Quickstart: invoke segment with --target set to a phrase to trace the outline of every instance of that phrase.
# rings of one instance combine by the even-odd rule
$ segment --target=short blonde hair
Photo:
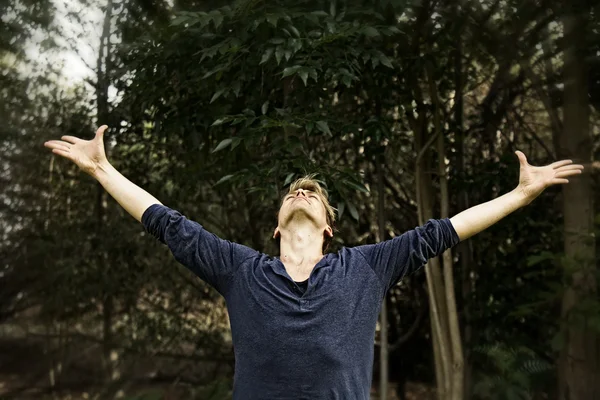
[[[335,215],[335,209],[330,204],[327,190],[315,179],[316,174],[310,174],[312,175],[307,175],[293,182],[290,186],[287,194],[283,196],[282,203],[287,195],[295,192],[299,189],[309,190],[317,194],[320,198],[324,205],[326,213],[326,221],[333,231],[336,216]],[[329,246],[333,238],[324,235],[323,252],[325,252]]]

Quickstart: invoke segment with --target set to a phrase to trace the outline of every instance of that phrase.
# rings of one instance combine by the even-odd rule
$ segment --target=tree
[[[564,189],[564,233],[566,290],[563,297],[561,316],[563,320],[562,329],[564,344],[561,350],[559,365],[559,399],[590,399],[600,397],[600,385],[597,380],[600,369],[598,322],[597,280],[595,256],[594,227],[594,198],[590,174],[586,173],[581,179]],[[564,127],[557,145],[557,153],[590,165],[592,160],[588,90],[588,72],[585,43],[588,19],[581,2],[574,2],[563,19],[564,35],[566,46],[564,50]]]

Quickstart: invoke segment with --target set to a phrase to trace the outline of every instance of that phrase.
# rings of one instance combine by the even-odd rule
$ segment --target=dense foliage
[[[328,189],[339,216],[332,250],[394,237],[418,224],[415,166],[420,148],[437,134],[443,135],[452,214],[512,190],[518,182],[517,148],[525,152],[533,165],[548,164],[561,156],[564,49],[562,19],[569,10],[554,1],[366,1],[304,0],[176,1],[111,0],[96,11],[104,14],[104,53],[97,56],[96,79],[69,89],[48,72],[56,68],[31,60],[22,53],[33,31],[43,32],[42,52],[58,47],[52,2],[0,1],[4,24],[0,24],[0,187],[0,354],[1,381],[8,396],[93,393],[105,399],[122,392],[132,396],[153,389],[157,399],[164,395],[217,399],[227,397],[234,364],[225,304],[218,294],[183,268],[89,178],[63,160],[51,157],[41,143],[66,134],[89,139],[98,124],[109,124],[110,160],[126,177],[219,236],[271,254],[279,252],[272,235],[281,196],[292,179],[315,172]],[[526,399],[556,393],[557,358],[566,338],[561,331],[560,302],[569,283],[569,262],[563,254],[562,195],[558,187],[543,194],[533,203],[461,245],[459,260],[470,254],[467,264],[456,263],[454,276],[468,375],[468,392],[473,398]],[[388,296],[391,381],[403,392],[406,382],[419,382],[428,389],[436,385],[423,270],[400,283]],[[588,65],[593,159],[598,156],[598,6],[592,2],[577,2],[587,21],[586,61]],[[439,217],[438,151],[434,145],[426,149],[428,187],[432,190],[434,217]],[[579,319],[600,333],[598,299],[588,299],[579,308]],[[385,211],[384,237],[378,232],[379,198]],[[14,361],[29,357],[42,360],[31,370]],[[116,90],[106,106],[100,101],[109,88]],[[69,15],[72,24],[82,23],[76,15]]]

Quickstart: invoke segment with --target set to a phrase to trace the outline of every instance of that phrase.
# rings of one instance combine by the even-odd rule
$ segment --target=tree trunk
[[[436,375],[438,394],[438,399],[462,400],[464,396],[463,354],[454,289],[453,264],[451,251],[447,250],[443,255],[444,263],[444,274],[442,275],[438,258],[431,259],[426,266],[426,275],[429,295],[434,357],[436,364]],[[430,63],[426,67],[427,80],[429,84],[429,94],[434,107],[434,135],[425,142],[424,138],[426,130],[423,124],[419,124],[421,129],[415,133],[415,142],[418,153],[416,164],[417,200],[419,211],[419,225],[423,225],[428,219],[433,218],[433,206],[434,195],[431,189],[432,184],[430,175],[425,173],[425,169],[430,170],[430,159],[428,150],[437,138],[438,161],[438,169],[440,177],[441,197],[441,218],[449,217],[449,199],[446,172],[444,141],[442,129],[440,110],[440,103],[434,78],[433,67]]]
[[[472,241],[466,241],[458,244],[457,251],[460,255],[461,275],[461,287],[463,319],[463,328],[461,335],[464,344],[463,357],[463,387],[465,399],[471,399],[471,370],[469,349],[472,335],[470,305],[473,288],[471,274],[473,270]],[[459,26],[456,36],[456,47],[453,53],[455,90],[454,103],[455,138],[456,158],[454,163],[457,178],[464,182],[466,178],[464,147],[464,128],[463,124],[464,114],[463,88],[464,84],[462,61],[462,32]],[[459,210],[469,209],[468,192],[464,187],[457,195],[457,203]],[[456,9],[456,19],[459,13]]]
[[[564,201],[563,205],[565,238],[564,243],[567,262],[565,266],[568,285],[563,297],[561,314],[562,332],[565,336],[564,346],[561,350],[559,365],[559,398],[566,400],[600,399],[598,357],[599,345],[598,336],[589,325],[589,318],[599,318],[583,308],[585,302],[598,301],[595,271],[594,212],[592,182],[590,172],[592,157],[592,142],[589,127],[588,74],[585,57],[587,16],[582,7],[578,7],[579,14],[573,13],[564,17],[565,42],[568,46],[564,52],[564,127],[557,152],[560,158],[570,158],[589,167],[584,173],[563,187]],[[572,4],[573,10],[577,6]]]
[[[108,73],[110,69],[111,45],[110,41],[113,0],[107,0],[103,26],[97,60],[97,79],[96,86],[97,114],[99,124],[110,123],[110,113],[108,101],[108,91],[110,83]],[[111,382],[115,377],[116,373],[112,356],[113,339],[112,334],[113,311],[114,305],[111,291],[108,287],[103,287],[102,305],[103,361],[105,375],[107,382]],[[96,245],[96,250],[99,274],[105,274],[108,270],[108,252],[104,244],[104,235],[106,223],[107,194],[103,187],[97,182],[96,213],[97,223],[96,232],[97,236]],[[107,156],[109,152],[109,146],[105,145]],[[103,284],[107,285],[106,279]]]
[[[460,400],[464,399],[464,379],[463,372],[464,362],[462,345],[455,296],[453,266],[453,262],[451,249],[447,249],[443,254],[445,292],[448,317],[448,325],[451,348],[452,352],[451,387],[451,399]],[[441,196],[441,218],[449,218],[449,205],[448,184],[446,174],[444,140],[444,136],[440,133],[438,136],[438,151],[440,182]],[[436,111],[438,122],[439,124],[439,113]]]
[[[430,314],[434,359],[436,371],[437,393],[439,399],[447,400],[451,390],[450,373],[452,363],[449,338],[443,280],[438,257],[427,262],[425,268],[430,308]],[[427,220],[433,218],[433,194],[431,190],[432,184],[431,176],[425,172],[430,170],[431,159],[428,150],[433,142],[431,139],[425,144],[423,124],[419,123],[420,128],[415,134],[415,142],[418,153],[415,169],[419,225],[423,225]]]
[[[380,314],[380,390],[380,399],[384,400],[388,399],[389,368],[388,358],[389,360],[388,335],[388,320],[386,299],[387,292],[383,299]],[[378,180],[378,222],[379,242],[386,239],[385,228],[384,178],[383,169],[384,158],[383,154],[384,148],[380,149],[382,153],[376,161],[377,174]]]

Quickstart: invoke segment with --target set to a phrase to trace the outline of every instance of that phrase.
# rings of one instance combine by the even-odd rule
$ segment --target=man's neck
[[[292,276],[298,276],[302,277],[310,273],[314,267],[323,257],[322,247],[323,245],[323,231],[316,228],[313,224],[307,223],[296,223],[292,222],[284,228],[280,230],[280,258]]]

